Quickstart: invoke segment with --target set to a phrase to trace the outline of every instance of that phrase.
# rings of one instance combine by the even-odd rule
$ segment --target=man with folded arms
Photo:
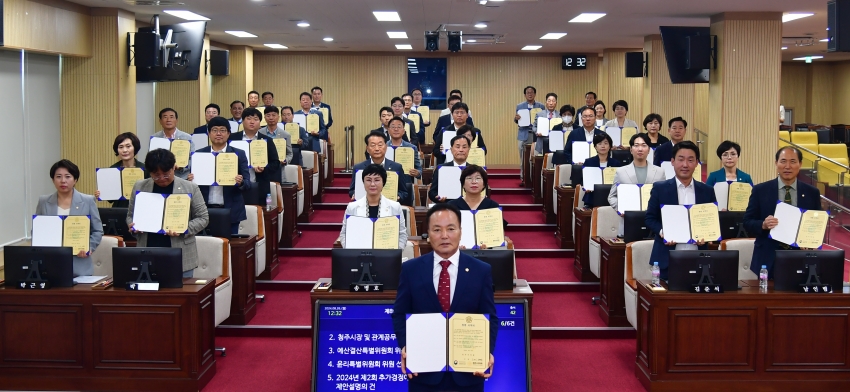
[[[238,234],[239,223],[247,218],[243,193],[251,186],[251,182],[245,181],[249,176],[248,162],[246,155],[242,150],[231,147],[227,144],[230,134],[230,123],[222,117],[217,116],[209,120],[210,146],[202,148],[195,152],[206,153],[233,153],[237,155],[238,173],[235,178],[236,185],[232,186],[208,185],[199,185],[200,190],[208,208],[230,208],[231,234]]]
[[[753,258],[749,268],[758,275],[762,264],[768,268],[769,278],[773,278],[773,268],[776,250],[782,250],[801,249],[773,240],[770,236],[770,231],[780,223],[774,215],[778,201],[806,210],[822,210],[819,189],[798,180],[798,176],[802,160],[802,152],[794,147],[787,146],[779,149],[775,156],[775,166],[779,177],[754,186],[749,201],[744,217],[744,229],[751,234],[757,234],[754,245]]]

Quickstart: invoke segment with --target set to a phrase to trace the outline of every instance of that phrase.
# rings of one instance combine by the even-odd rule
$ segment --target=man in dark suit
[[[426,216],[428,239],[434,251],[403,263],[392,319],[397,342],[402,351],[401,368],[409,379],[408,390],[417,392],[422,391],[484,391],[484,380],[492,375],[495,345],[499,324],[496,313],[491,268],[488,264],[459,252],[461,233],[461,213],[456,207],[446,202],[430,208]],[[432,313],[448,313],[489,314],[490,352],[489,373],[434,372],[417,374],[406,373],[406,319],[408,314]]]
[[[422,101],[423,95],[421,89],[417,87],[413,89],[410,93],[413,101],[412,110],[418,112],[419,110],[419,106],[422,106]],[[417,139],[421,144],[425,144],[425,128],[431,126],[430,119],[430,115],[422,114],[424,127],[420,128]],[[428,116],[428,120],[426,122],[425,116]]]
[[[402,118],[410,121],[415,127],[411,125],[410,132],[415,133],[414,138],[416,138],[417,142],[420,140],[419,135],[424,132],[425,125],[424,120],[420,114],[414,110],[413,102],[413,98],[411,94],[403,94],[401,97],[404,105],[402,113]],[[412,118],[409,117],[412,113],[416,116]],[[418,121],[414,121],[416,117],[418,117]]]
[[[758,275],[762,264],[767,267],[771,279],[773,275],[773,266],[775,259],[775,250],[800,249],[777,241],[770,238],[770,230],[777,226],[780,222],[773,216],[778,202],[784,202],[805,210],[821,210],[820,194],[817,188],[798,180],[798,176],[802,160],[802,152],[796,148],[788,146],[778,150],[775,156],[775,164],[779,177],[754,186],[749,201],[744,217],[744,227],[750,235],[757,233],[750,268]]]
[[[252,205],[265,206],[266,202],[266,197],[270,193],[270,182],[275,181],[280,181],[281,177],[280,172],[280,160],[275,146],[271,138],[259,133],[261,119],[264,117],[259,110],[252,108],[248,108],[243,111],[243,131],[238,132],[231,134],[229,141],[244,140],[250,140],[253,142],[265,141],[267,144],[267,156],[268,164],[264,167],[252,167],[249,172],[251,187],[244,191],[245,203]]]
[[[441,141],[443,136],[441,136],[443,128],[452,125],[454,120],[451,110],[448,114],[441,115],[436,123],[432,138],[435,142],[435,151],[439,149],[439,143],[437,143],[438,137]],[[456,104],[462,101],[461,97],[454,95],[447,99],[447,106],[449,110]],[[465,124],[475,127],[472,118],[467,115]]]
[[[206,124],[198,127],[194,129],[193,134],[209,134],[209,130],[210,126],[209,123],[211,119],[220,115],[220,108],[217,104],[211,103],[205,107],[205,120]]]
[[[590,108],[594,110],[594,124],[595,122],[595,107],[597,99],[597,96],[595,92],[590,91],[585,94],[585,105],[579,108],[577,112],[579,117],[585,108]],[[583,125],[581,121],[576,121],[573,126],[573,129],[580,129]]]
[[[369,164],[378,164],[388,171],[392,171],[398,174],[398,190],[397,195],[398,199],[394,200],[404,205],[411,206],[413,201],[408,191],[411,186],[409,185],[410,177],[404,173],[402,165],[385,158],[387,149],[387,142],[389,139],[382,131],[373,131],[365,137],[366,150],[371,157],[359,163],[354,166],[353,171],[356,174],[358,170],[364,170]],[[355,201],[355,193],[356,175],[352,175],[349,191],[349,195],[352,201]]]
[[[209,120],[211,145],[200,149],[195,152],[235,153],[237,157],[238,167],[238,173],[235,178],[236,186],[198,185],[208,208],[230,208],[231,234],[238,234],[239,223],[247,218],[243,194],[252,184],[247,180],[249,176],[247,157],[242,150],[233,148],[227,144],[230,133],[230,122],[219,115]]]
[[[451,141],[451,149],[453,160],[437,166],[434,171],[431,184],[428,194],[429,199],[434,203],[441,203],[450,200],[445,196],[440,195],[439,190],[439,169],[444,166],[454,166],[463,167],[467,165],[466,160],[467,160],[470,148],[470,142],[468,138],[462,135],[457,135]]]
[[[236,100],[230,104],[230,110],[232,117],[228,120],[235,122],[240,125],[241,130],[242,117],[242,113],[245,107],[245,105],[242,101]]]
[[[332,126],[333,122],[332,114],[330,105],[322,102],[323,96],[323,91],[321,87],[315,85],[311,91],[313,103],[312,107],[317,110],[321,108],[326,108],[328,113],[328,118],[324,120],[326,121],[325,127],[328,131],[331,126]]]
[[[669,263],[669,253],[670,249],[683,250],[694,250],[704,248],[705,242],[702,238],[697,244],[680,244],[663,240],[664,236],[662,223],[661,206],[666,205],[688,205],[710,203],[716,203],[716,198],[713,188],[693,178],[693,174],[700,160],[699,149],[693,142],[685,141],[674,145],[672,163],[675,170],[675,177],[661,182],[656,182],[653,186],[647,208],[645,222],[647,226],[655,235],[655,239],[649,263],[658,262],[662,279],[667,279],[667,271]]]
[[[669,135],[671,141],[660,145],[655,149],[653,164],[660,167],[662,162],[670,161],[673,156],[673,149],[676,144],[683,141],[687,130],[687,121],[680,117],[674,117],[668,121]]]
[[[564,152],[570,162],[572,162],[572,146],[574,142],[587,142],[592,143],[595,136],[600,135],[606,135],[603,131],[595,127],[595,110],[589,107],[586,107],[577,114],[580,118],[581,127],[577,129],[572,130],[567,137],[566,146],[565,144]],[[576,162],[580,164],[583,162]]]
[[[433,154],[438,165],[444,163],[446,160],[446,155],[442,147],[444,140],[444,132],[449,131],[454,131],[456,135],[464,125],[468,125],[471,127],[469,120],[469,108],[464,102],[456,102],[451,108],[451,117],[453,121],[452,123],[442,128],[435,136],[435,145]]]
[[[390,107],[394,117],[399,117],[403,119],[406,128],[409,129],[409,135],[408,137],[407,132],[405,136],[408,138],[408,141],[415,145],[418,145],[415,124],[404,115],[404,101],[399,97],[392,97]]]
[[[381,126],[371,131],[372,132],[378,131],[383,132],[389,139],[391,136],[389,130],[389,122],[394,116],[392,107],[387,106],[380,108],[379,113]],[[402,140],[409,143],[410,141],[406,132],[402,135]],[[407,119],[402,119],[402,121],[409,126],[410,124],[409,120],[405,121]],[[366,155],[367,160],[369,155],[367,150]]]

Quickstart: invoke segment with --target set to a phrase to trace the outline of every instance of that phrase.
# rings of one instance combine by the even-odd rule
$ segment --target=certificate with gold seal
[[[449,319],[448,341],[448,371],[463,372],[485,372],[488,368],[490,351],[489,353],[490,324],[488,315],[475,314],[453,313]]]
[[[165,201],[162,229],[167,232],[170,231],[180,233],[185,233],[188,229],[188,224],[191,206],[191,194],[170,194]]]
[[[63,235],[62,246],[73,248],[73,254],[77,255],[80,251],[89,252],[90,228],[90,224],[91,218],[88,216],[66,216],[63,222]]]
[[[416,373],[449,371],[454,372],[485,372],[488,368],[490,356],[490,324],[489,315],[458,313],[430,313],[426,314],[406,314],[407,347],[405,347],[407,355],[407,371]]]

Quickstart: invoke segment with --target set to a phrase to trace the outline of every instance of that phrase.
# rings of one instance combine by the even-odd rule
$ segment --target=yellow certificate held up
[[[421,313],[406,315],[406,329],[408,338],[406,347],[408,371],[415,373],[448,371],[473,373],[487,371],[490,357],[490,322],[489,315],[461,313]]]
[[[317,108],[321,114],[323,119],[326,124],[329,122],[329,109],[324,107]]]
[[[409,141],[410,139],[410,125],[408,122],[404,122],[405,135],[406,134],[408,138]]]
[[[537,113],[541,112],[544,109],[540,108],[532,108],[530,112],[530,118],[532,123],[534,123],[537,116]]]
[[[637,129],[633,127],[624,127],[621,132],[621,141],[622,145],[627,146],[629,145],[629,142],[632,136],[633,136],[637,133]]]
[[[402,165],[404,173],[408,173],[415,168],[414,149],[409,147],[398,147],[394,149],[394,157],[393,161]]]
[[[604,169],[603,169],[602,173],[603,177],[603,184],[613,184],[616,174],[616,169],[618,168],[612,167],[608,167]]]
[[[141,168],[134,167],[132,168],[124,168],[121,170],[122,192],[124,198],[128,200],[132,197],[132,189],[136,182],[144,179],[144,170]]]
[[[748,183],[733,182],[734,183],[729,184],[728,208],[727,206],[728,211],[746,211],[750,196],[752,192],[753,186]]]
[[[170,151],[175,155],[176,161],[176,166],[181,168],[188,166],[190,157],[191,150],[191,146],[190,141],[184,140],[172,140]]]
[[[73,248],[73,254],[76,255],[82,251],[89,253],[90,225],[90,216],[68,216],[64,218],[63,227],[63,235],[62,246]]]
[[[277,151],[280,160],[284,160],[286,158],[287,152],[286,154],[287,146],[287,140],[283,138],[274,138],[273,142]]]
[[[454,313],[448,321],[449,325],[448,336],[448,365],[450,371],[459,372],[485,372],[488,368],[490,354],[489,350],[490,330],[490,323],[488,315],[478,314]]]
[[[802,214],[797,235],[796,245],[801,248],[807,248],[816,249],[822,246],[824,237],[828,222],[829,214],[823,211],[815,210],[808,210]]]
[[[284,130],[289,133],[292,139],[297,141],[300,137],[300,125],[297,123],[288,123],[284,126]]]
[[[467,162],[470,164],[474,164],[482,167],[486,167],[486,156],[484,150],[480,148],[471,148],[468,155]]]
[[[476,246],[486,245],[489,248],[501,246],[506,246],[503,222],[503,214],[501,208],[493,208],[481,210],[473,211],[475,223],[475,228]]]
[[[253,140],[248,144],[250,144],[249,159],[249,165],[252,167],[264,167],[269,164],[268,159],[268,143],[264,140]],[[284,153],[283,158],[287,155]]]
[[[616,189],[617,195],[617,211],[621,216],[627,211],[645,211],[650,195],[652,184],[618,184]],[[649,186],[649,189],[644,189]]]
[[[426,123],[430,123],[430,108],[427,106],[417,106],[416,111],[422,116],[422,120]]]
[[[215,158],[215,185],[224,186],[232,186],[236,185],[235,177],[238,175],[238,156],[234,153],[218,153]],[[243,179],[244,182],[249,179]]]
[[[653,187],[653,184],[643,184],[641,187],[641,207],[644,212],[648,207],[648,203],[651,195],[651,191]]]
[[[719,216],[717,206],[712,203],[705,203],[691,206],[689,210],[691,237],[695,242],[704,241],[719,241],[723,239],[720,231]]]
[[[410,119],[413,123],[415,132],[419,132],[420,119],[420,115],[414,112],[412,112],[408,115],[408,119]]]
[[[379,218],[374,222],[373,241],[373,249],[398,249],[399,233],[399,225],[400,219],[396,216]]]
[[[188,223],[191,206],[191,194],[170,194],[165,201],[162,229],[167,232],[170,231],[180,233],[185,233],[188,229]]]
[[[385,197],[393,201],[398,201],[398,174],[393,171],[387,171],[387,182],[384,186],[381,193]]]
[[[345,237],[341,239],[343,247],[347,249],[399,249],[399,240],[400,216],[392,216],[373,219],[367,217],[351,216],[346,216],[345,219],[346,230]]]
[[[318,114],[313,113],[306,116],[306,132],[313,134],[318,134],[320,131],[320,123]]]
[[[563,120],[560,118],[554,118],[549,121],[549,129],[550,131],[554,129],[554,127],[563,123]]]

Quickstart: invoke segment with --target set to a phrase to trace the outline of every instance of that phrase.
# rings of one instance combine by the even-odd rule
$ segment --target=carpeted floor
[[[310,292],[307,290],[287,290],[283,291],[271,290],[259,290],[258,294],[265,294],[266,298],[264,303],[260,302],[256,303],[257,310],[256,315],[248,324],[253,326],[260,325],[309,326],[311,323]]]
[[[573,270],[573,257],[524,257],[520,255],[516,259],[517,276],[530,282],[577,282]]]
[[[310,391],[311,385],[310,377],[311,373],[312,343],[310,338],[270,338],[216,337],[216,346],[227,348],[227,357],[216,356],[217,374],[203,390],[205,392],[231,392],[240,391],[263,392],[301,392]]]
[[[326,277],[330,277],[331,273],[330,257],[315,257],[293,256],[280,256],[280,272],[275,278],[275,280],[282,281],[314,281],[320,278]]]
[[[599,294],[592,292],[543,292],[535,293],[532,311],[532,327],[606,327],[598,313],[599,305],[591,305],[591,297]]]

